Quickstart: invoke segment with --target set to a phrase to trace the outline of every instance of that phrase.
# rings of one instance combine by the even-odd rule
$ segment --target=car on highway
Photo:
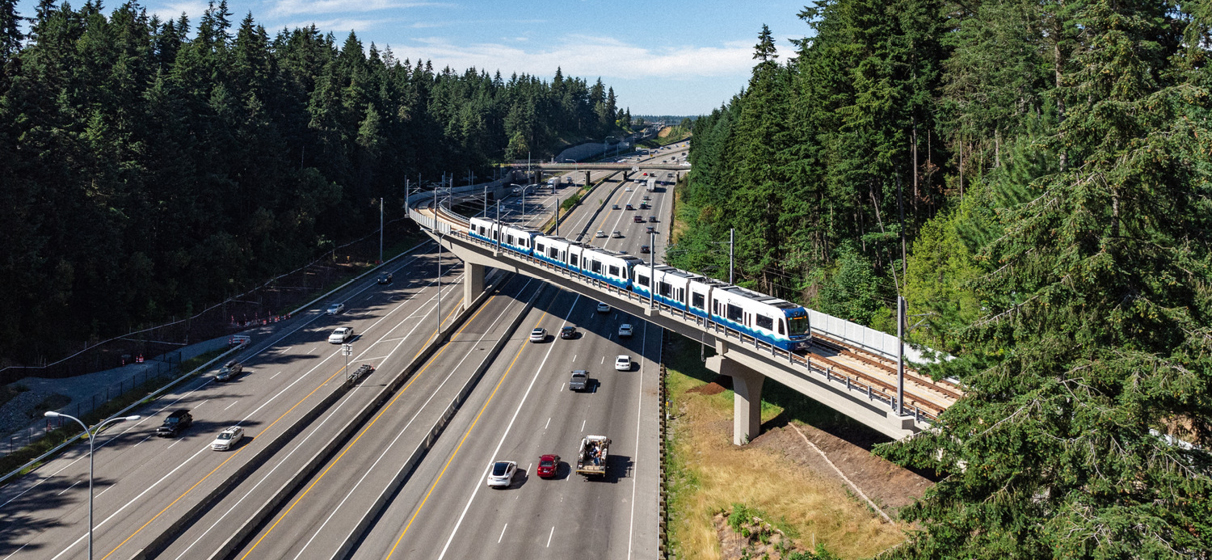
[[[378,274],[377,281],[378,284],[387,284],[393,282],[393,273],[389,272]]]
[[[656,233],[655,228],[652,226],[648,226],[647,225],[645,234],[651,234]]]
[[[553,478],[557,473],[559,467],[560,459],[559,455],[549,454],[540,456],[538,467],[536,473],[540,478]]]
[[[242,427],[238,426],[232,426],[221,431],[211,445],[211,449],[217,451],[226,451],[235,447],[244,437],[244,431]]]
[[[596,309],[598,313],[609,313],[611,309],[609,305],[602,302],[598,302]]]
[[[633,211],[636,209],[630,204],[626,204],[626,205],[625,209],[628,211]]]
[[[602,230],[598,230],[596,234],[597,239],[598,238],[603,238],[607,237],[607,234]]]
[[[575,339],[579,334],[575,326],[565,326],[561,328],[560,335],[560,339]]]
[[[611,237],[614,238],[619,239],[617,238],[622,238],[623,236],[620,231],[616,230],[612,232]]]
[[[215,377],[215,381],[228,381],[233,379],[242,373],[242,365],[239,361],[232,360],[223,365]]]
[[[650,223],[654,223],[658,222],[658,220],[657,216],[653,215],[650,215],[648,220]]]
[[[612,206],[612,210],[619,210],[620,208],[621,207],[617,204],[613,204]]]
[[[643,254],[648,254],[652,251],[650,251],[650,247],[647,245],[642,245],[640,249],[640,253]]]
[[[628,323],[625,323],[619,326],[618,333],[619,338],[626,338],[632,336],[634,330],[632,325]]]
[[[618,371],[631,371],[631,358],[627,355],[620,355],[616,357],[615,368]]]
[[[645,202],[641,202],[643,203],[640,203],[639,208],[641,210],[646,210],[651,208],[649,204]]]
[[[345,310],[345,305],[342,303],[333,303],[327,308],[326,313],[329,315],[335,315],[341,313]]]
[[[588,389],[589,383],[588,372],[585,370],[575,370],[571,372],[571,377],[569,383],[569,389],[572,391],[583,391]]]
[[[632,187],[629,185],[625,187],[625,192],[633,192]]]
[[[651,200],[650,196],[648,195],[644,195],[642,198],[643,201],[647,202]]]
[[[156,435],[160,437],[175,437],[192,424],[192,416],[188,410],[181,409],[172,412],[166,417],[161,426],[157,428]]]
[[[634,223],[644,223],[644,219],[642,216],[638,215],[634,215],[633,218]]]
[[[529,341],[539,343],[546,341],[547,333],[546,329],[540,327],[532,330],[529,337]]]
[[[340,327],[335,329],[328,339],[328,343],[338,344],[342,344],[353,338],[354,332],[351,327]]]
[[[487,486],[497,488],[508,487],[511,485],[513,477],[516,472],[517,466],[516,462],[512,461],[498,461],[489,465],[490,471],[486,480]]]

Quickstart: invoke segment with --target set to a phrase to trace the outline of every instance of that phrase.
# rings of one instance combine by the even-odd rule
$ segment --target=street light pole
[[[649,247],[650,251],[650,277],[649,281],[650,303],[649,301],[650,311],[654,306],[654,295],[656,290],[655,273],[655,230],[650,236],[650,243]]]
[[[380,201],[380,230],[379,257],[378,262],[381,264],[383,261],[383,235],[384,221],[383,217],[384,205],[384,200],[381,196]]]
[[[729,284],[734,284],[734,228],[730,228],[729,249]]]
[[[99,432],[106,425],[128,420],[132,421],[140,419],[139,415],[111,418],[102,422],[91,432],[85,424],[78,418],[53,411],[46,411],[43,416],[51,418],[68,418],[80,424],[89,440],[89,520],[88,543],[88,559],[92,560],[93,556],[93,508],[94,448],[94,434]]]

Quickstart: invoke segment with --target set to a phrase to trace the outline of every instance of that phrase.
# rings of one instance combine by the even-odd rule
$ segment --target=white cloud
[[[325,14],[345,12],[365,12],[394,9],[402,9],[420,7],[446,6],[450,4],[427,2],[415,2],[396,0],[277,0],[270,10],[270,16],[283,16],[303,14]]]
[[[155,15],[159,16],[160,20],[175,20],[179,18],[182,13],[186,14],[192,26],[196,26],[200,18],[209,6],[205,0],[185,0],[187,1],[174,2],[166,4],[162,7],[149,10]]]
[[[400,47],[398,51],[433,60],[436,67],[468,68],[473,67],[493,71],[527,73],[545,76],[552,74],[558,66],[566,76],[683,79],[743,75],[752,67],[751,44],[731,43],[716,47],[683,47],[655,50],[625,43],[613,38],[576,35],[567,37],[559,43],[529,51],[520,46],[495,43],[456,44],[445,38],[425,38]]]
[[[331,19],[329,20],[301,20],[274,26],[279,29],[284,28],[288,29],[307,28],[313,25],[323,32],[332,31],[340,42],[350,31],[355,31],[365,44],[370,44],[363,32],[382,24],[390,23],[394,20],[380,19]]]

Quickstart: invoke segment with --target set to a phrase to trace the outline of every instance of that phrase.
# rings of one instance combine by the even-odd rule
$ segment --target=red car
[[[539,464],[537,470],[537,475],[541,478],[551,478],[556,476],[559,467],[560,457],[557,455],[547,454],[549,455],[542,455],[539,460]]]

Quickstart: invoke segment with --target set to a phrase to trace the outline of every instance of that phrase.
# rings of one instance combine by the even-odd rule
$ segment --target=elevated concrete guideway
[[[743,445],[759,434],[761,390],[767,376],[808,396],[892,438],[900,439],[924,429],[962,394],[959,388],[944,382],[937,383],[908,372],[905,377],[905,417],[895,414],[896,382],[884,357],[841,342],[831,333],[820,333],[813,324],[817,344],[806,354],[788,352],[711,321],[650,300],[631,291],[618,288],[542,261],[506,250],[497,251],[497,245],[470,237],[466,232],[468,220],[441,207],[432,207],[432,195],[424,192],[409,199],[409,214],[433,238],[465,262],[466,284],[470,290],[486,267],[499,268],[526,275],[605,303],[687,337],[712,344],[718,353],[707,364],[711,370],[734,378],[734,443]]]

